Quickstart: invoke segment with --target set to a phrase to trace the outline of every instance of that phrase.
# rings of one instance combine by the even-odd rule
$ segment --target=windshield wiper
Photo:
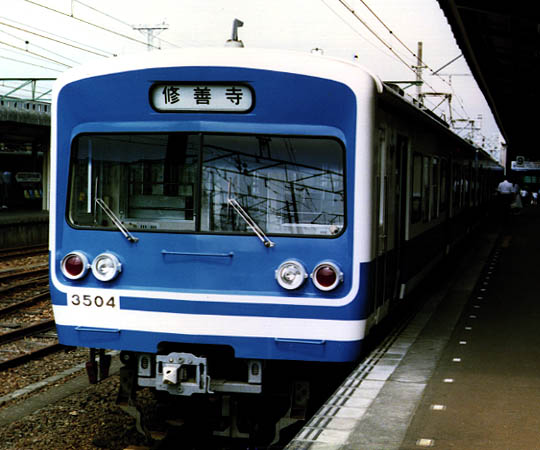
[[[232,198],[228,198],[227,201],[238,214],[255,233],[263,243],[267,247],[274,247],[275,243],[268,238],[263,231],[249,215],[239,204],[236,199]]]
[[[121,221],[109,207],[101,198],[96,198],[95,203],[100,206],[105,213],[114,224],[130,242],[138,242],[139,239],[131,234],[123,224]]]

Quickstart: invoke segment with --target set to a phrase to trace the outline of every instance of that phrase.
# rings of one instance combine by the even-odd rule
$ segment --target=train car
[[[369,331],[382,320],[477,221],[491,193],[489,175],[496,164],[488,155],[454,135],[444,123],[355,63],[302,53],[237,48],[162,51],[135,58],[120,58],[66,72],[56,83],[52,123],[50,256],[51,297],[60,342],[66,345],[120,350],[124,367],[120,392],[132,402],[136,388],[148,387],[175,400],[187,421],[201,403],[222,411],[234,403],[238,415],[235,432],[256,435],[266,423],[304,415],[310,385],[326,368],[357,361]]]

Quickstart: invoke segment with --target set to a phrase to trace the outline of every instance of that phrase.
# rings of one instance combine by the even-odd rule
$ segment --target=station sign
[[[252,109],[254,98],[253,92],[249,86],[242,84],[178,84],[172,83],[170,84],[156,84],[151,87],[150,92],[150,101],[153,108],[158,111],[163,112],[247,112]]]
[[[37,172],[16,172],[15,177],[16,181],[20,183],[38,183],[42,181],[42,178],[41,173]]]
[[[523,170],[540,170],[540,161],[526,161],[523,160],[519,161],[511,161],[511,169],[516,171]]]

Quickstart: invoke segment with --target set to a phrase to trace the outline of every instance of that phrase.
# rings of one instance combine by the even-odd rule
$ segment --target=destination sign
[[[520,161],[521,165],[520,163],[519,165],[517,161],[511,161],[511,169],[516,171],[523,170],[540,170],[540,162],[536,161]]]
[[[253,107],[253,95],[252,90],[248,86],[241,84],[203,84],[159,84],[152,86],[150,93],[150,101],[154,109],[163,112],[247,112]]]

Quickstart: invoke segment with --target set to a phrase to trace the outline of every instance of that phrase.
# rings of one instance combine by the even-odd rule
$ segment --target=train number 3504
[[[116,296],[104,295],[106,296],[98,295],[77,293],[73,293],[69,295],[69,306],[79,306],[91,308],[106,308],[119,309],[119,300]]]

